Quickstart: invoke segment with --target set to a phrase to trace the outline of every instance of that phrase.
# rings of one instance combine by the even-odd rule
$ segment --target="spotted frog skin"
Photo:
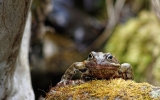
[[[76,62],[71,65],[66,71],[64,75],[62,77],[60,82],[64,82],[72,79],[72,78],[77,72],[81,72],[82,73],[81,78],[81,80],[86,81],[97,79],[107,79],[122,78],[126,80],[129,79],[133,79],[132,68],[130,64],[128,63],[120,64],[115,57],[110,53],[96,52],[92,51],[88,56],[88,59],[82,62]]]

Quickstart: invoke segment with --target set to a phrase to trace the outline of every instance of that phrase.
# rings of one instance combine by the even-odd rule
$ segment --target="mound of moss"
[[[128,80],[126,81],[122,79],[113,79],[111,80],[95,80],[78,85],[73,85],[58,87],[52,87],[48,94],[47,92],[46,100],[84,100],[122,100],[152,100],[152,99],[156,100],[160,99],[160,88],[157,88],[147,83],[137,83],[131,80]],[[156,91],[159,90],[159,92]]]

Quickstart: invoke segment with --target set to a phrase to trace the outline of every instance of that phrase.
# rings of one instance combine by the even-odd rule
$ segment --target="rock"
[[[160,87],[156,87],[144,82],[145,83],[136,83],[136,82],[132,80],[128,80],[126,81],[120,78],[119,79],[103,80],[95,80],[87,82],[82,84],[72,85],[63,86],[59,87],[59,86],[52,87],[48,93],[46,95],[46,100],[59,100],[63,99],[68,100],[79,100],[83,99],[88,100],[99,100],[103,99],[108,100],[134,100],[138,99],[143,100],[156,100],[160,99]]]

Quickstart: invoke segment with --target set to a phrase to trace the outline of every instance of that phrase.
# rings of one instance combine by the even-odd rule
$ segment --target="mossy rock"
[[[47,92],[46,100],[134,100],[159,100],[160,98],[160,88],[155,87],[147,83],[137,83],[131,80],[116,79],[112,79],[110,80],[95,80],[91,81],[78,85],[73,85],[58,87],[52,87],[48,94]]]

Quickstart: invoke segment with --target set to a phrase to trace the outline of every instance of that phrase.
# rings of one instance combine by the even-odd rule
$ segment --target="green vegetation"
[[[147,81],[150,83],[156,84],[160,84],[159,82],[160,78],[160,55],[160,33],[159,22],[154,13],[149,12],[145,11],[142,11],[139,15],[138,17],[133,18],[129,20],[125,23],[120,25],[118,25],[113,34],[107,43],[105,49],[106,52],[110,52],[116,56],[120,61],[122,63],[126,62],[131,63],[132,67],[133,65],[135,80],[138,81]]]

